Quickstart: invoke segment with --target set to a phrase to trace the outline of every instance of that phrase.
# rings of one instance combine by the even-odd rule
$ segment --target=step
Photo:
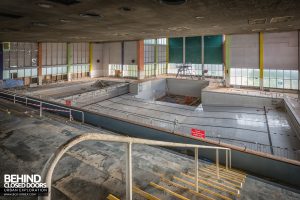
[[[213,188],[218,190],[229,194],[234,196],[239,197],[240,195],[240,194],[239,190],[234,189],[230,189],[226,188],[222,185],[222,186],[212,183],[210,183],[207,181],[200,179],[198,179],[198,182],[205,186]],[[188,174],[181,173],[182,176],[189,179],[193,181],[196,179],[192,176],[186,175]]]
[[[213,191],[209,189],[205,188],[201,186],[198,186],[199,191],[201,191],[209,194],[222,199],[225,200],[232,200],[232,199],[228,197]],[[195,188],[195,184],[186,180],[180,178],[176,176],[173,176],[173,179],[180,182],[190,186],[193,188]]]
[[[173,186],[183,190],[185,190],[194,195],[201,198],[201,199],[210,200],[215,200],[215,199],[204,194],[202,194],[193,190],[190,189],[179,184],[164,178],[161,178],[162,181]]]
[[[153,182],[151,182],[148,184],[155,188],[163,191],[182,200],[189,200],[189,199],[181,195],[166,188]]]
[[[148,200],[160,200],[160,199],[142,190],[136,186],[133,186],[133,192],[147,199]]]
[[[120,200],[120,199],[111,194],[109,194],[106,198],[106,199],[111,200]]]

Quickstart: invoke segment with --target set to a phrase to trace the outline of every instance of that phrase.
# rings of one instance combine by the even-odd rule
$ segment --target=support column
[[[231,40],[231,36],[229,35],[225,35],[225,42],[224,55],[225,61],[224,59],[225,63],[224,61],[225,67],[225,79],[226,87],[230,87],[230,52]]]
[[[157,39],[155,39],[155,55],[154,53],[155,57],[155,78],[157,75],[158,61],[158,48]]]
[[[125,51],[124,53],[125,49],[125,45],[123,40],[121,43],[121,73],[122,71],[121,75],[122,79],[124,77],[123,73],[124,74],[123,70],[124,72],[124,61]]]
[[[4,80],[3,79],[3,73],[4,69],[3,64],[3,43],[0,43],[0,81]]]
[[[38,42],[38,50],[37,57],[38,55],[37,59],[38,69],[37,68],[38,74],[38,85],[42,85],[43,76],[42,75],[42,52],[43,54],[42,49],[42,43],[40,42]]]
[[[138,79],[143,79],[145,78],[144,65],[144,40],[139,40],[137,43],[137,55],[138,53],[137,57],[138,71]]]
[[[67,69],[68,81],[71,81],[72,79],[72,64],[73,58],[72,51],[72,47],[71,43],[67,43]]]
[[[94,77],[93,68],[93,43],[90,42],[89,45],[89,74],[90,78],[93,78]]]
[[[201,36],[201,57],[202,71],[202,76],[204,79],[204,36]]]
[[[169,63],[169,38],[166,38],[166,72],[168,75]]]
[[[261,90],[265,89],[263,88],[264,68],[264,39],[263,34],[261,31],[259,34],[259,61],[260,77],[260,90]]]
[[[183,64],[187,63],[186,62],[186,37],[183,37]]]
[[[298,29],[298,100],[300,100],[300,32]]]

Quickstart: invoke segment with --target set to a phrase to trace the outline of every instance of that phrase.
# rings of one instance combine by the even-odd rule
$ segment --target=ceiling
[[[160,1],[176,2],[185,0],[66,0],[0,0],[0,41],[103,41],[111,41],[130,40],[148,38],[180,36],[207,35],[262,32],[273,31],[273,32],[295,30],[300,29],[300,0],[188,0],[184,3],[179,5],[169,5]]]

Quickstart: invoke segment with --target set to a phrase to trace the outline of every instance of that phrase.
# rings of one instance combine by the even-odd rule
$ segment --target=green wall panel
[[[222,64],[223,62],[223,48],[222,43],[223,45],[223,39],[222,35],[218,35],[216,36],[204,36],[204,60],[205,64]]]
[[[202,41],[201,40],[201,36],[197,36],[195,37],[186,37],[186,63],[201,64],[201,51],[202,53],[201,49],[201,45]]]
[[[169,38],[169,63],[182,63],[183,61],[183,38]]]

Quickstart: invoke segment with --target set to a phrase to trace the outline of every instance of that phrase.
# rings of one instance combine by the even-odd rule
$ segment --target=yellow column
[[[92,79],[93,77],[93,44],[91,43],[89,43],[89,65],[90,63],[89,68],[89,74]]]
[[[260,77],[260,90],[263,90],[263,86],[264,72],[264,39],[263,34],[261,31],[259,34],[259,61]]]

